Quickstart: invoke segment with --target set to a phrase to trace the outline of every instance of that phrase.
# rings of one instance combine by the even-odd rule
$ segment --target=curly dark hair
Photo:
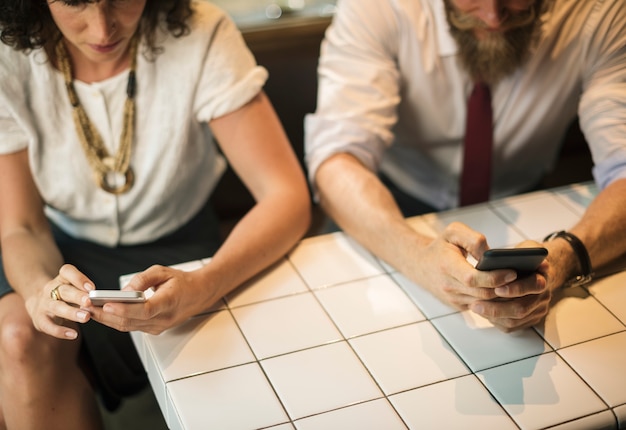
[[[19,51],[27,52],[34,49],[43,48],[49,53],[56,40],[60,37],[60,33],[51,16],[47,0],[3,0],[0,4],[0,41]],[[192,15],[191,0],[147,0],[140,23],[139,30],[145,40],[152,55],[156,55],[161,50],[156,44],[156,29],[161,23],[162,16],[167,30],[175,37],[180,37],[190,32],[188,21]],[[72,4],[93,3],[102,0],[71,0]]]

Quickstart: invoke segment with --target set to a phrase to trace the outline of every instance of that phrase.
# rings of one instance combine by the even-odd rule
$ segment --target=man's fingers
[[[442,234],[442,237],[449,242],[465,250],[477,260],[481,257],[484,251],[488,249],[488,246],[486,238],[483,234],[472,229],[468,226],[460,222],[452,222],[447,226]]]

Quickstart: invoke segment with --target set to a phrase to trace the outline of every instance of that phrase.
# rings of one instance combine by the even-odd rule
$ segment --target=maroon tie
[[[460,193],[459,202],[460,206],[464,206],[484,202],[489,199],[491,176],[491,161],[493,137],[493,120],[490,91],[486,84],[478,82],[474,87],[468,101],[468,105],[462,174],[460,184]]]

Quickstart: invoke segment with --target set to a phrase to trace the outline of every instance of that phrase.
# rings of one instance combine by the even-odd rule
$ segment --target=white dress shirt
[[[227,165],[213,141],[206,122],[238,109],[257,95],[267,79],[267,71],[257,65],[235,26],[223,12],[207,1],[192,3],[196,13],[191,22],[191,34],[177,39],[162,31],[157,39],[164,51],[151,62],[141,55],[143,44],[139,47],[137,65],[136,124],[131,163],[135,176],[134,186],[126,194],[112,195],[99,188],[78,139],[62,74],[51,66],[43,50],[35,50],[26,56],[0,43],[0,153],[10,153],[28,148],[30,166],[37,186],[45,202],[47,216],[70,235],[110,246],[148,242],[174,231],[191,219],[204,204]],[[120,140],[128,71],[104,81],[90,84],[74,81],[77,93],[91,121],[96,125],[110,154],[115,154]]]
[[[450,34],[442,0],[339,0],[336,14],[323,42],[319,70],[318,110],[307,117],[305,123],[306,159],[312,183],[318,166],[331,155],[340,152],[350,152],[373,171],[381,170],[404,191],[440,210],[457,206],[467,99],[472,86],[471,79],[458,62],[456,42]],[[492,198],[513,194],[534,186],[554,164],[567,127],[579,115],[581,127],[589,143],[594,163],[594,177],[601,188],[616,179],[626,177],[626,8],[623,0],[555,0],[542,23],[540,36],[524,66],[493,88],[494,134]]]

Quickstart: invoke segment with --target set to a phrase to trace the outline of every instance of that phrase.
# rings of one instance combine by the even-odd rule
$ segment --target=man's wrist
[[[572,287],[584,285],[592,281],[593,277],[593,272],[589,255],[585,246],[581,240],[578,237],[571,233],[566,231],[559,231],[549,234],[544,238],[544,242],[553,240],[557,238],[563,239],[568,243],[577,259],[580,271],[562,285]]]

